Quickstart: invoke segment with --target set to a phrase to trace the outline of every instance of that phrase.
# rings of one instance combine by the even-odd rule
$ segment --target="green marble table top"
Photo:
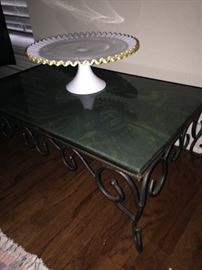
[[[202,90],[199,88],[156,80],[99,69],[94,71],[107,82],[107,86],[105,90],[96,95],[82,96],[82,99],[67,92],[65,86],[71,79],[76,72],[76,68],[61,68],[45,66],[39,66],[0,80],[0,110],[6,113],[52,134],[77,146],[84,150],[133,173],[141,173],[170,140],[176,136],[180,129],[193,114],[202,107]]]

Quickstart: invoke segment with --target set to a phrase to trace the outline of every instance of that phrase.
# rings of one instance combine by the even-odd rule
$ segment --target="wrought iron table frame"
[[[148,197],[154,197],[158,195],[162,189],[167,178],[169,161],[170,162],[177,160],[182,150],[187,148],[189,144],[189,151],[197,157],[201,157],[202,153],[198,154],[194,153],[194,148],[202,135],[202,121],[200,117],[202,109],[201,106],[186,122],[176,134],[156,155],[145,167],[141,173],[137,173],[131,172],[124,168],[121,168],[115,164],[112,164],[109,160],[105,160],[93,153],[90,153],[66,140],[62,139],[39,128],[17,119],[12,116],[2,113],[0,115],[0,130],[2,134],[9,137],[13,136],[15,130],[20,131],[24,137],[25,143],[31,147],[35,147],[37,151],[44,155],[49,154],[49,148],[48,143],[54,145],[59,152],[63,162],[68,169],[73,170],[77,169],[77,158],[80,159],[83,164],[95,180],[97,187],[104,196],[115,204],[115,206],[128,216],[132,223],[132,235],[137,251],[141,252],[143,248],[142,234],[139,226],[139,222],[144,210],[146,203]],[[118,180],[113,177],[110,181],[111,186],[115,189],[116,195],[114,195],[109,191],[106,188],[102,178],[104,171],[109,169],[114,171],[121,176],[128,186],[131,192],[133,201],[134,209],[130,210],[124,205],[125,200],[127,195]],[[86,155],[94,158],[100,160],[103,164],[94,170],[85,157]],[[154,170],[159,164],[161,167],[161,171],[160,178],[155,180],[152,177]],[[71,149],[71,154],[67,155],[66,152],[67,149]],[[191,132],[191,137],[188,131],[189,127]],[[178,146],[176,148],[176,142],[178,142]],[[202,149],[202,145],[198,146]],[[47,139],[44,141],[44,137]]]

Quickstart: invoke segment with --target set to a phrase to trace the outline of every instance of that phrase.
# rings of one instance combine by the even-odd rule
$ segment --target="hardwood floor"
[[[0,137],[0,226],[3,231],[29,252],[34,253],[41,257],[49,268],[56,270],[66,269],[71,270],[117,270],[121,269],[134,270],[153,270],[157,269],[168,270],[202,269],[202,159],[193,158],[189,153],[183,153],[177,162],[170,164],[169,176],[164,188],[159,196],[148,200],[144,215],[140,223],[143,229],[144,249],[143,253],[139,254],[135,251],[131,237],[131,224],[128,218],[116,209],[113,204],[104,198],[98,191],[92,178],[81,164],[76,172],[68,171],[61,161],[56,150],[52,149],[50,155],[46,157],[42,156],[36,151],[25,146],[21,137],[17,136],[10,139]],[[91,161],[94,166],[98,165],[97,161]]]

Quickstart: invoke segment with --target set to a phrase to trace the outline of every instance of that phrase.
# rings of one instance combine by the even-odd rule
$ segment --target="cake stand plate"
[[[105,64],[109,62],[120,60],[136,52],[139,47],[139,41],[133,36],[125,34],[106,32],[82,32],[80,33],[75,33],[59,36],[47,38],[34,43],[28,47],[26,52],[29,59],[34,62],[40,64],[44,64],[60,66],[60,65],[67,66],[69,65],[74,66],[78,65],[78,69],[76,75],[71,82],[66,85],[66,89],[73,94],[79,94],[83,95],[96,93],[104,89],[107,83],[94,74],[91,68],[91,65]]]

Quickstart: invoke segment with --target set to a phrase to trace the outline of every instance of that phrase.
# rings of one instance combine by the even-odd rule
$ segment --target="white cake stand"
[[[78,65],[78,70],[73,80],[66,85],[66,88],[70,93],[83,95],[96,93],[104,89],[107,83],[94,74],[91,68],[91,65],[96,64],[96,65],[120,60],[136,52],[139,48],[139,42],[135,37],[125,34],[106,32],[82,32],[80,33],[76,33],[53,37],[41,40],[30,45],[27,49],[26,53],[29,59],[34,62],[40,64],[44,64],[60,66],[60,65],[67,66],[69,65],[74,66]]]

